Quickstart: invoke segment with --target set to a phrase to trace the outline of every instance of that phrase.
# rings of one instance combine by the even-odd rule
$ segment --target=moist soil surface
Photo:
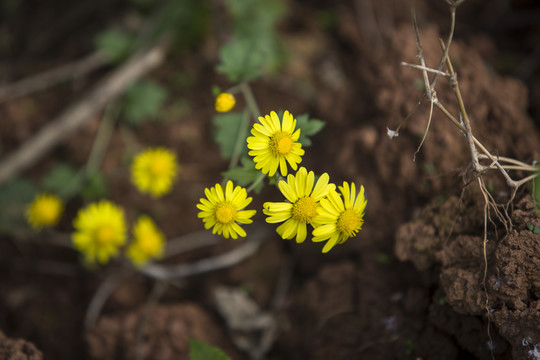
[[[301,244],[280,239],[272,226],[265,226],[261,208],[264,201],[281,199],[277,187],[267,186],[254,198],[253,207],[259,210],[252,225],[245,226],[247,233],[258,231],[261,248],[244,261],[224,269],[188,277],[162,285],[142,274],[124,274],[120,262],[96,270],[84,267],[73,250],[52,245],[53,241],[72,232],[71,221],[83,200],[72,198],[57,229],[29,236],[0,235],[0,359],[188,359],[190,337],[220,348],[233,359],[540,359],[540,235],[534,231],[540,224],[528,185],[521,187],[510,206],[486,213],[484,198],[470,169],[470,152],[464,135],[436,108],[427,131],[431,104],[423,99],[422,72],[401,65],[401,61],[418,64],[417,50],[408,3],[381,1],[331,2],[288,1],[288,12],[278,28],[289,58],[280,72],[251,83],[262,114],[281,109],[325,120],[327,124],[306,151],[302,164],[316,173],[328,172],[333,182],[351,181],[365,187],[368,201],[364,226],[357,236],[321,255],[321,245],[307,241]],[[215,22],[189,51],[170,52],[165,63],[149,75],[170,90],[161,121],[146,123],[126,134],[119,126],[114,129],[101,169],[108,181],[110,199],[123,206],[129,219],[143,212],[152,215],[169,239],[203,230],[196,206],[205,188],[218,182],[228,165],[212,140],[213,85],[232,86],[214,70],[222,35],[215,3],[210,13]],[[495,5],[468,1],[458,8],[455,36],[450,53],[475,136],[492,152],[528,163],[540,158],[540,26],[532,14],[539,14],[540,8],[534,1],[510,1]],[[122,2],[98,2],[106,8],[70,8],[74,3],[57,0],[46,6],[73,9],[70,16],[90,19],[67,38],[58,34],[78,23],[67,19],[31,41],[53,15],[42,3],[19,11],[0,31],[11,35],[11,46],[2,45],[1,73],[6,83],[73,60],[91,51],[93,36],[127,6]],[[104,69],[80,79],[0,104],[0,142],[3,155],[15,150],[112,69]],[[130,183],[125,157],[132,137],[143,146],[165,146],[175,150],[182,168],[172,193],[156,201],[138,193]],[[36,182],[59,160],[83,167],[92,149],[102,113],[56,147],[23,175]],[[450,16],[446,2],[417,1],[418,26],[427,65],[436,68],[442,53],[438,40],[448,36]],[[188,264],[227,252],[245,243],[241,240],[221,240],[215,244],[167,259],[165,264]],[[481,175],[495,201],[505,206],[511,193],[500,173],[493,171]],[[120,276],[98,314],[89,321],[88,308],[96,293],[115,274]],[[458,105],[452,89],[442,77],[438,82],[437,97],[452,114],[458,114]],[[399,136],[389,139],[386,130],[400,127]],[[174,81],[183,73],[187,86]],[[415,156],[426,130],[429,135]],[[517,179],[528,174],[511,172]]]

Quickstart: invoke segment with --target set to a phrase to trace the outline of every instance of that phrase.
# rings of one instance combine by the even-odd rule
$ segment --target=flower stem
[[[258,177],[247,189],[247,193],[251,192],[266,176],[265,174],[261,173]]]
[[[243,95],[246,101],[246,103],[255,121],[261,114],[259,108],[255,99],[252,91],[251,88],[247,82],[243,82],[245,83],[240,84],[240,87]]]

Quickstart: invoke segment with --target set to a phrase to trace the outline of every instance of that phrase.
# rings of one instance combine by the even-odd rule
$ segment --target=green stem
[[[98,170],[102,162],[114,130],[114,123],[119,113],[119,106],[108,106],[103,117],[86,165],[86,173],[89,174],[94,171]]]
[[[257,179],[246,189],[247,193],[251,192],[266,176],[265,174],[261,173]]]
[[[249,111],[244,111],[243,115],[243,119],[240,125],[237,136],[236,141],[228,168],[229,169],[234,168],[238,164],[240,157],[242,153],[243,146],[246,146],[247,128],[249,124]]]
[[[245,83],[240,84],[240,87],[243,95],[246,101],[246,103],[255,121],[261,114],[259,108],[255,99],[252,91],[248,83],[244,82]]]

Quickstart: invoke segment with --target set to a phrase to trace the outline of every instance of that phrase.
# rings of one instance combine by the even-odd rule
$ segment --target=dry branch
[[[80,77],[93,71],[109,63],[108,59],[103,53],[98,51],[89,55],[86,57],[30,77],[26,78],[4,86],[0,87],[0,102],[4,102],[15,98],[27,95],[31,93],[45,89],[63,81]]]
[[[150,264],[140,270],[144,274],[158,280],[178,279],[184,277],[200,274],[225,268],[236,264],[252,256],[259,248],[269,230],[264,227],[259,227],[250,231],[249,237],[245,242],[229,252],[213,257],[203,259],[193,263],[176,265],[170,265]]]
[[[167,46],[167,41],[160,41],[153,47],[135,54],[123,65],[115,71],[107,78],[103,80],[81,100],[68,108],[58,117],[39,131],[36,135],[25,142],[13,153],[8,156],[0,165],[0,185],[31,166],[46,154],[51,148],[78,129],[94,115],[103,109],[107,103],[119,97],[128,86],[134,81],[158,66],[163,62]]]

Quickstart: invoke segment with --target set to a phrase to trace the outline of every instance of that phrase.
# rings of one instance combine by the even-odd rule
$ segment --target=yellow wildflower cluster
[[[83,254],[87,263],[104,265],[112,258],[117,257],[120,253],[120,249],[125,245],[127,238],[127,231],[123,209],[109,201],[103,200],[99,202],[90,204],[79,211],[73,223],[75,231],[72,235],[72,240],[75,248]],[[138,267],[143,266],[152,258],[157,259],[162,256],[165,242],[165,238],[150,218],[146,216],[141,216],[135,225],[133,231],[133,239],[127,250],[127,257]]]
[[[133,232],[134,239],[127,250],[127,257],[137,266],[143,266],[152,258],[158,259],[162,257],[165,243],[165,238],[162,232],[158,229],[153,221],[147,216],[140,216],[134,227]]]
[[[32,203],[26,208],[26,217],[29,224],[36,230],[40,230],[44,227],[49,227],[57,224],[63,212],[63,204],[58,196],[50,194],[42,193],[37,195]]]
[[[160,147],[156,148],[151,148],[142,152],[135,157],[131,167],[131,180],[141,193],[147,193],[156,198],[166,194],[171,190],[173,183],[178,171],[178,167],[175,155],[170,150]]]
[[[366,202],[363,185],[357,194],[355,184],[345,182],[337,188],[335,184],[331,183],[328,173],[322,174],[316,182],[314,172],[302,167],[294,174],[289,174],[288,166],[296,171],[304,153],[299,139],[301,130],[296,128],[296,119],[286,110],[281,121],[275,111],[263,117],[258,118],[260,123],[254,124],[251,130],[251,136],[247,138],[247,146],[257,168],[269,176],[274,176],[279,168],[281,176],[287,176],[285,180],[280,180],[278,186],[286,201],[282,202],[265,202],[262,207],[268,223],[283,223],[275,230],[284,239],[296,239],[296,243],[302,243],[307,237],[309,224],[312,229],[312,242],[327,242],[321,250],[325,254],[335,246],[343,243],[351,237],[355,237],[363,225]],[[252,222],[251,217],[255,214],[255,210],[241,210],[253,200],[247,197],[247,190],[237,185],[233,192],[233,183],[228,181],[225,191],[219,184],[205,191],[206,198],[202,198],[197,206],[201,211],[198,216],[203,219],[206,229],[213,228],[213,232],[228,237],[246,236],[245,232],[237,223],[247,224]]]
[[[254,210],[242,210],[253,201],[251,197],[247,197],[247,190],[237,185],[233,190],[233,185],[232,181],[228,181],[224,190],[220,184],[216,184],[214,187],[205,189],[206,198],[201,198],[197,207],[200,211],[197,217],[202,218],[206,229],[213,228],[213,232],[223,236],[227,238],[231,237],[235,239],[239,236],[245,237],[246,233],[238,223],[244,224],[248,224],[252,223],[251,217],[257,212]]]

